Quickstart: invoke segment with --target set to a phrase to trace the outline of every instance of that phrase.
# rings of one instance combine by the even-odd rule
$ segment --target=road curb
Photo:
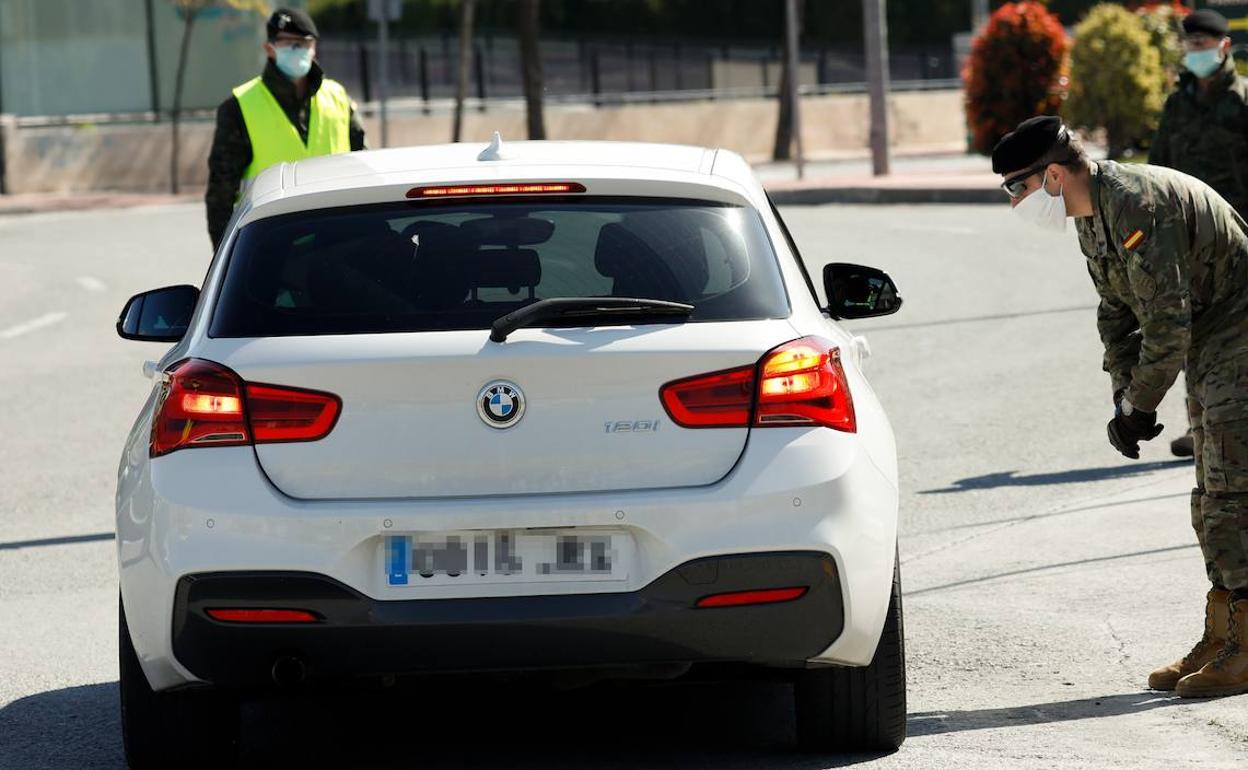
[[[202,193],[194,193],[174,195],[168,194],[123,193],[107,194],[84,193],[80,195],[70,194],[62,195],[48,194],[38,194],[15,196],[0,195],[0,216],[92,211],[129,209],[139,207],[191,203],[202,200]]]
[[[771,198],[778,205],[868,204],[1003,204],[1006,199],[998,188],[979,188],[841,187],[788,188],[768,189]]]

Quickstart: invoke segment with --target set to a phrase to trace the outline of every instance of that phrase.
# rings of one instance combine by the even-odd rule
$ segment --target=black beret
[[[1209,9],[1201,9],[1193,12],[1184,18],[1182,24],[1185,33],[1190,34],[1202,33],[1219,38],[1226,37],[1228,30],[1228,22],[1226,18],[1217,12]]]
[[[992,171],[998,174],[1009,174],[1031,167],[1054,146],[1068,141],[1068,131],[1059,117],[1053,116],[1037,116],[1028,119],[1019,124],[1014,131],[1007,134],[997,143],[992,152]]]
[[[278,33],[286,33],[306,37],[319,38],[319,34],[315,25],[310,16],[305,12],[299,9],[279,8],[270,16],[266,26],[269,41],[276,39]]]

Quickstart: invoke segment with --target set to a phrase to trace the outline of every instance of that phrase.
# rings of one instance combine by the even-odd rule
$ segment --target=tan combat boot
[[[1199,670],[1214,659],[1225,644],[1225,637],[1228,621],[1228,607],[1229,591],[1222,589],[1211,589],[1207,595],[1206,616],[1203,636],[1185,657],[1171,664],[1155,670],[1149,676],[1148,687],[1155,690],[1174,690],[1180,679]]]
[[[1177,683],[1176,692],[1180,697],[1189,698],[1228,696],[1248,692],[1248,597],[1234,598],[1229,603],[1229,618],[1226,642],[1213,661],[1206,664],[1197,672],[1184,677]]]

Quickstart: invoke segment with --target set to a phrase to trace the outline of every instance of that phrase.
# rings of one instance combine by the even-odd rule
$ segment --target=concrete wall
[[[12,119],[0,119],[5,159],[7,193],[99,191],[159,192],[169,190],[170,129],[168,124],[109,124],[19,128]],[[755,163],[770,159],[778,110],[774,101],[758,99],[608,107],[565,105],[547,107],[547,132],[551,139],[597,139],[665,142],[730,148]],[[956,151],[966,146],[961,91],[896,93],[891,97],[893,147],[905,152]],[[802,104],[804,146],[811,159],[862,156],[868,144],[868,103],[864,94],[806,97]],[[389,142],[391,146],[446,143],[451,133],[451,117],[447,114],[398,114],[390,117]],[[180,181],[187,190],[202,187],[206,180],[206,164],[213,128],[210,122],[183,123]],[[511,140],[525,137],[523,110],[512,107],[496,107],[483,114],[472,109],[465,114],[465,140],[485,142],[495,129]],[[364,120],[372,147],[380,142],[375,118]]]

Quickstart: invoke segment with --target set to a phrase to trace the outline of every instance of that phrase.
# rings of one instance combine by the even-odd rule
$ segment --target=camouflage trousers
[[[1213,585],[1231,590],[1248,589],[1248,357],[1219,363],[1197,380],[1188,384],[1188,410],[1193,434],[1197,485],[1191,494],[1191,518],[1205,561],[1209,579]]]

